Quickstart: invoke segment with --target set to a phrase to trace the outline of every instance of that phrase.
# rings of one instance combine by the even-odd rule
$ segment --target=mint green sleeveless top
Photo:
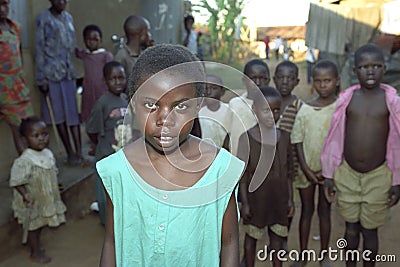
[[[235,189],[244,167],[244,163],[222,148],[202,178],[193,186],[184,190],[172,191],[161,190],[153,187],[144,181],[132,167],[121,150],[100,161],[95,165],[114,206],[114,226],[116,261],[117,266],[129,267],[138,266],[219,266],[221,245],[222,227],[222,220],[231,195]]]

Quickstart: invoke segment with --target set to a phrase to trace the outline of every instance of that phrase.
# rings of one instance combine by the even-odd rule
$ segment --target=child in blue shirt
[[[245,164],[224,149],[220,149],[189,134],[193,125],[193,120],[201,106],[201,98],[204,89],[205,77],[203,66],[191,52],[183,46],[162,44],[146,49],[140,56],[133,69],[128,85],[130,104],[142,132],[143,136],[112,155],[97,163],[97,169],[106,190],[106,230],[100,266],[239,266],[237,205],[234,192]]]

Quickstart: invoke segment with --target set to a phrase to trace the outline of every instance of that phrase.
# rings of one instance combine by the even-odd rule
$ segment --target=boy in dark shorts
[[[374,260],[378,250],[378,227],[382,226],[389,218],[389,208],[398,202],[400,195],[400,142],[400,100],[395,89],[385,84],[381,83],[385,69],[383,51],[377,46],[370,43],[359,48],[355,54],[355,65],[354,69],[360,83],[349,88],[342,93],[337,101],[337,106],[333,116],[329,132],[323,148],[321,157],[322,165],[322,174],[325,178],[325,194],[329,201],[333,201],[335,196],[334,185],[337,191],[336,198],[338,212],[346,222],[345,238],[347,242],[346,250],[353,250],[358,248],[361,233],[363,237],[363,249],[371,251],[369,257],[371,261],[364,260],[364,266],[375,266]],[[348,260],[347,266],[356,266],[356,262]]]

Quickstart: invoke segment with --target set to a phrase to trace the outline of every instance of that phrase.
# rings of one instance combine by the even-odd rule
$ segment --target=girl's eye
[[[179,104],[175,106],[175,109],[180,110],[185,110],[189,107],[187,105],[183,103],[179,103]]]
[[[150,103],[145,103],[144,106],[149,109],[154,110],[157,108],[155,104],[156,103],[148,102]]]

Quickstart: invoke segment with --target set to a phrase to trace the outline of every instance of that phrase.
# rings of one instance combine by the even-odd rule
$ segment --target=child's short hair
[[[320,60],[322,61],[318,61],[313,68],[312,73],[314,76],[314,72],[318,69],[330,69],[338,78],[339,74],[338,69],[335,63],[329,60]]]
[[[267,70],[268,76],[270,76],[270,73],[268,65],[262,60],[260,59],[252,59],[245,64],[243,72],[246,76],[247,75],[251,67],[255,65],[259,65],[264,66]]]
[[[358,62],[363,54],[375,54],[380,56],[382,60],[383,63],[384,61],[384,54],[382,49],[377,45],[372,43],[367,43],[369,44],[366,44],[357,49],[355,53],[354,58],[355,65],[359,64],[358,63]]]
[[[89,33],[94,31],[99,33],[100,38],[102,38],[102,32],[100,28],[97,25],[91,24],[89,25],[88,25],[84,28],[83,33],[83,38],[85,39],[88,35]]]
[[[188,23],[186,22],[190,20],[194,22],[194,17],[192,15],[188,14],[187,13],[184,17],[184,23]]]
[[[203,64],[199,60],[192,52],[185,47],[180,45],[164,44],[159,44],[152,47],[147,48],[139,57],[133,68],[130,76],[128,80],[128,89],[129,99],[133,96],[139,87],[149,78],[153,75],[161,71],[180,64],[193,62],[183,68],[179,69],[179,74],[185,76],[190,79],[193,79],[193,83],[195,83],[197,96],[203,95],[205,80],[205,73]]]
[[[298,77],[299,69],[297,65],[291,61],[287,60],[281,62],[276,66],[275,71],[275,75],[281,68],[286,67],[292,68],[294,69],[296,73],[296,77]]]
[[[21,123],[19,127],[19,132],[22,136],[26,137],[28,133],[29,128],[34,124],[42,121],[41,119],[35,116],[30,116],[32,117],[29,117],[22,119]]]
[[[128,37],[129,34],[127,33],[131,30],[137,32],[142,29],[142,27],[146,26],[146,23],[147,19],[142,16],[136,15],[130,15],[125,19],[123,27],[125,34]]]
[[[106,78],[109,73],[110,73],[112,69],[116,67],[120,67],[124,68],[122,64],[119,62],[115,61],[111,61],[107,63],[106,63],[103,68],[103,77]]]
[[[281,95],[277,89],[273,87],[267,86],[260,86],[259,88],[261,93],[264,97],[264,99],[260,97],[256,97],[254,100],[255,105],[256,104],[262,102],[260,101],[265,101],[265,99],[270,98],[276,98],[280,100],[281,102],[282,98]]]

